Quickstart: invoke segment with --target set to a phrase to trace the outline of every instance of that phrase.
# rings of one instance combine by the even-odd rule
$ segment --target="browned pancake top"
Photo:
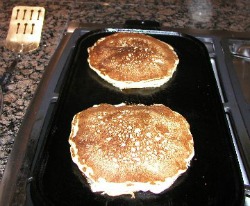
[[[70,140],[76,144],[77,154],[75,150],[71,149],[72,156],[79,155],[78,161],[83,165],[85,164],[95,172],[91,175],[92,179],[97,180],[101,177],[107,181],[121,183],[128,181],[137,182],[146,182],[165,181],[166,177],[171,177],[177,174],[179,170],[186,170],[188,166],[187,160],[194,152],[192,135],[189,130],[189,125],[183,116],[162,105],[153,105],[149,106],[141,105],[125,105],[116,107],[112,105],[102,104],[97,107],[92,107],[77,114],[72,122],[72,128],[77,125],[79,128],[75,136],[71,132]]]
[[[148,80],[157,79],[161,79],[167,76],[172,76],[173,70],[175,71],[178,58],[172,47],[164,42],[150,36],[138,33],[116,33],[109,36],[103,38],[97,41],[93,46],[88,49],[89,55],[88,60],[91,67],[95,69],[100,71],[103,75],[108,76],[112,79],[119,81],[127,81],[138,82]]]

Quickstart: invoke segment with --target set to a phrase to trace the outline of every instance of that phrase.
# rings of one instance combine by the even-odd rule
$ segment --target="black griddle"
[[[110,29],[95,30],[81,36],[74,47],[72,47],[56,89],[59,96],[47,114],[48,117],[39,138],[39,146],[31,169],[32,173],[32,180],[28,185],[28,193],[27,204],[34,205],[147,205],[153,206],[160,205],[172,206],[183,205],[244,205],[244,187],[236,156],[233,148],[232,139],[226,119],[219,92],[206,47],[197,39],[191,36],[176,32],[153,30],[129,29]],[[126,196],[110,197],[92,193],[88,186],[81,181],[76,167],[71,159],[68,140],[71,128],[71,120],[76,113],[94,105],[102,103],[117,104],[122,102],[133,104],[141,103],[148,105],[158,103],[163,104],[183,115],[189,122],[194,139],[195,155],[188,170],[167,190],[160,194],[154,195],[148,192],[144,193],[138,192],[135,199],[131,199]],[[176,71],[172,79],[160,88],[150,89],[119,90],[98,77],[89,67],[87,60],[88,55],[87,48],[93,45],[98,39],[116,32],[141,32],[152,36],[169,44],[175,49],[180,61]]]

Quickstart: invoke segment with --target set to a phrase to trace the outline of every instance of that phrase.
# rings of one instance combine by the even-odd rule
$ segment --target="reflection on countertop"
[[[175,0],[168,1],[142,0],[134,1],[130,0],[122,1],[111,0],[101,1],[97,0],[91,1],[78,0],[57,1],[48,1],[44,0],[38,1],[10,1],[4,0],[0,2],[0,28],[0,49],[1,53],[0,58],[0,77],[16,56],[15,54],[7,50],[4,46],[4,42],[7,35],[12,8],[17,5],[38,6],[43,6],[46,10],[46,14],[42,33],[42,37],[39,49],[30,53],[22,55],[22,59],[18,64],[4,94],[4,106],[0,121],[0,180],[1,180],[9,155],[28,106],[43,75],[43,73],[60,41],[69,22],[95,23],[102,24],[123,24],[127,19],[140,20],[154,20],[160,22],[162,26],[173,28],[190,28],[212,30],[226,30],[239,32],[250,31],[250,2],[247,0],[235,1],[231,0],[227,1],[221,0],[217,1],[205,0],[198,1],[192,0]]]

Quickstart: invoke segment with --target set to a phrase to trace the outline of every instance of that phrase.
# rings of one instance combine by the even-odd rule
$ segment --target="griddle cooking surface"
[[[54,116],[43,138],[45,146],[36,164],[34,174],[35,180],[31,185],[31,196],[36,206],[42,203],[56,205],[167,205],[241,205],[244,197],[243,186],[236,158],[234,153],[230,135],[225,118],[209,57],[204,45],[195,38],[174,32],[154,31],[139,31],[153,36],[172,45],[180,59],[176,72],[170,82],[157,89],[139,89],[120,91],[102,80],[89,68],[87,61],[87,48],[93,45],[99,38],[122,30],[116,29],[108,29],[90,32],[80,38],[74,50],[71,60],[66,66],[67,71]],[[130,199],[124,196],[112,198],[92,193],[86,184],[81,183],[74,164],[71,159],[68,141],[71,128],[71,120],[76,113],[93,105],[102,103],[117,104],[122,102],[150,104],[161,103],[182,114],[190,124],[194,140],[195,155],[188,170],[166,191],[161,194],[155,195],[148,193],[137,193],[135,199]]]

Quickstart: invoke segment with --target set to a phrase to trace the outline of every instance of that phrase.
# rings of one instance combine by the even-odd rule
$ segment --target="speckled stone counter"
[[[23,5],[42,6],[46,8],[46,13],[40,46],[37,50],[27,54],[23,54],[4,93],[4,105],[0,123],[0,179],[1,179],[13,145],[28,106],[31,100],[51,58],[60,41],[68,23],[73,21],[87,23],[123,24],[127,19],[148,20],[155,20],[161,23],[163,26],[175,28],[192,28],[214,30],[226,30],[239,32],[250,31],[250,2],[246,0],[235,1],[231,0],[226,1],[222,0],[203,0],[199,1],[193,0],[149,1],[145,0],[131,1],[133,0],[121,1],[112,0],[100,1],[96,0],[91,2],[85,1],[22,1],[9,1],[5,0],[0,2],[0,54],[0,77],[14,59],[16,54],[9,51],[4,47],[4,42],[7,35],[12,8],[17,5]]]

